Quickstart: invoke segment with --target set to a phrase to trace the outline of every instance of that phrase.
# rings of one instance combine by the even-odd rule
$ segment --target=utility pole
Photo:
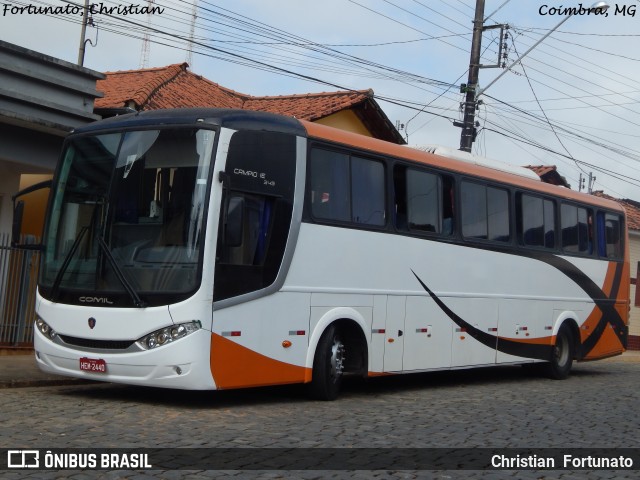
[[[190,28],[189,40],[186,59],[186,63],[191,67],[193,67],[192,63],[194,43],[194,36],[197,17],[197,10],[198,0],[193,0]]]
[[[89,0],[85,0],[82,21],[80,42],[78,58],[77,62],[79,66],[83,66],[85,53],[86,43],[85,36],[86,38],[86,28],[89,21]]]
[[[559,23],[549,31],[514,62],[484,88],[478,90],[479,68],[496,67],[506,68],[506,64],[500,64],[507,54],[503,54],[503,39],[507,38],[503,34],[503,29],[509,27],[505,25],[497,25],[484,27],[484,12],[485,0],[476,0],[476,4],[470,61],[468,83],[461,86],[461,93],[466,93],[464,105],[464,117],[462,122],[454,121],[454,126],[462,128],[460,147],[461,151],[470,152],[476,135],[475,113],[478,103],[478,97],[492,85],[521,61],[527,55],[574,14],[568,15]],[[501,28],[500,41],[500,47],[498,65],[480,65],[482,35],[483,31],[491,28]],[[600,15],[605,14],[610,5],[605,1],[599,0],[588,9]],[[501,8],[510,0],[506,0],[497,10]],[[487,19],[493,15],[492,13]]]
[[[460,150],[470,152],[476,135],[475,117],[476,105],[476,91],[478,84],[480,64],[482,35],[483,31],[485,0],[476,0],[476,4],[474,24],[469,69],[468,81],[466,85],[466,96],[464,106],[464,119],[462,123],[456,122],[457,126],[461,126],[462,130],[460,144]]]
[[[148,13],[147,14],[147,27],[144,31],[141,53],[140,62],[140,69],[146,69],[149,63],[150,43],[150,32],[149,28],[151,24],[151,20],[153,8],[153,4],[155,0],[147,0]]]

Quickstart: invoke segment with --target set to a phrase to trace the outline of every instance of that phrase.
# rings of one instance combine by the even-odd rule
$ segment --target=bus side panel
[[[557,302],[540,300],[512,299],[501,299],[499,313],[499,327],[500,337],[497,344],[505,340],[509,340],[542,345],[551,345],[554,321],[557,316],[553,311]],[[533,360],[503,352],[498,349],[497,356],[497,363],[508,363],[522,361],[531,361]]]
[[[590,313],[585,320],[579,323],[580,327],[580,342],[587,347],[581,360],[594,360],[624,353],[626,346],[628,315],[628,306],[629,272],[627,263],[609,262],[596,262],[602,270],[600,275],[590,275],[601,290],[601,298],[602,302],[598,304],[592,303],[584,310]],[[570,260],[583,271],[589,267],[587,262],[576,259]]]
[[[474,329],[493,337],[493,341],[488,345],[482,343],[473,337],[473,333],[458,325],[451,325],[453,332],[451,347],[452,367],[478,366],[495,364],[497,339],[491,329],[497,327],[498,311],[498,298],[452,298],[444,299],[447,306],[463,319],[468,319]]]
[[[609,279],[608,262],[587,258],[507,252],[375,232],[303,223],[293,263],[283,289],[289,291],[327,293],[366,297],[386,295],[388,300],[373,304],[375,324],[365,336],[377,342],[370,352],[369,366],[373,373],[423,370],[440,368],[548,360],[561,320],[572,319],[580,329],[597,301],[611,301],[613,280]],[[620,278],[620,267],[615,267],[616,277]],[[354,299],[350,297],[350,303],[341,306],[353,306]],[[613,351],[622,351],[619,342]],[[606,336],[599,341],[606,342]]]
[[[452,359],[452,341],[454,333],[454,327],[452,323],[430,297],[412,295],[406,298],[406,314],[405,327],[406,331],[405,342],[405,356],[403,364],[404,369],[409,371],[414,370],[450,368]]]
[[[305,365],[309,336],[310,295],[303,293],[279,293],[214,311],[210,359],[211,371],[217,387],[221,389],[250,387],[280,384],[301,383],[310,378],[310,373]]]

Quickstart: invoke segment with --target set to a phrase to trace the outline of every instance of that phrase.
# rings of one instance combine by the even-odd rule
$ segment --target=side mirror
[[[245,199],[240,196],[231,196],[227,203],[227,209],[225,217],[225,223],[224,244],[228,247],[237,247],[242,245],[244,233],[244,223]]]

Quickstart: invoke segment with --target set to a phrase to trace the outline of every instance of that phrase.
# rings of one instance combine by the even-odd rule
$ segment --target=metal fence
[[[23,247],[12,247],[10,234],[0,234],[0,347],[30,347],[33,343],[33,331],[35,300],[40,257],[40,251]],[[31,238],[26,243],[37,243],[37,239]]]

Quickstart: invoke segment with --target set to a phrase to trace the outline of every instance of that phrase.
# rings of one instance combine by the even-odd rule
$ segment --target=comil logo
[[[8,468],[39,468],[39,450],[9,450],[7,453],[7,464]]]
[[[99,297],[81,296],[80,298],[79,296],[79,301],[83,303],[88,303],[107,304],[111,305],[114,303],[111,301],[106,297]]]

